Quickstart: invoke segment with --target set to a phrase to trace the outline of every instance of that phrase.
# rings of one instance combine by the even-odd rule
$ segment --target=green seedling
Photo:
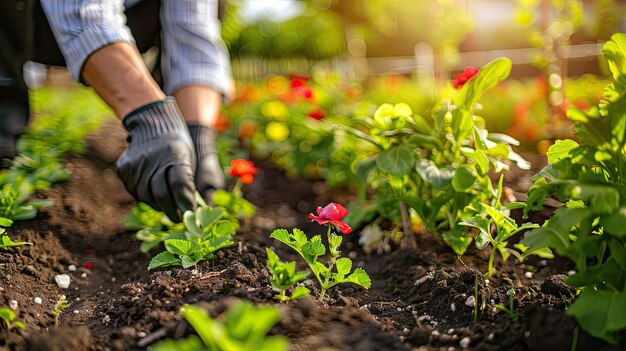
[[[236,225],[230,220],[223,218],[226,213],[224,209],[218,207],[214,208],[209,206],[204,203],[194,211],[186,211],[183,216],[184,231],[173,233],[169,239],[164,240],[165,251],[158,254],[150,261],[148,268],[150,270],[158,268],[173,266],[181,266],[184,268],[189,268],[201,261],[212,259],[215,252],[234,243],[231,237],[236,232]]]
[[[310,290],[303,286],[295,286],[297,283],[306,279],[308,272],[296,272],[295,261],[287,262],[282,262],[276,253],[270,249],[266,247],[267,258],[267,265],[272,274],[270,281],[271,287],[280,292],[274,298],[283,302],[298,299],[310,295]],[[291,295],[287,295],[287,290],[294,287]]]
[[[59,325],[59,318],[61,313],[67,309],[70,305],[65,295],[59,295],[53,311],[49,313],[54,317],[55,325]]]
[[[371,286],[371,280],[365,271],[361,268],[357,268],[352,271],[352,261],[348,258],[340,257],[339,247],[343,237],[331,234],[331,228],[329,225],[327,234],[329,245],[328,253],[330,257],[325,265],[318,261],[320,257],[325,255],[327,251],[321,240],[321,235],[316,235],[309,240],[304,232],[296,228],[290,233],[284,229],[279,229],[275,230],[271,233],[270,237],[280,241],[298,252],[309,266],[313,274],[316,278],[320,286],[320,293],[319,300],[322,301],[327,290],[341,283],[353,283],[368,288]]]
[[[6,250],[11,247],[15,247],[29,245],[33,244],[29,242],[15,242],[11,240],[7,233],[5,229],[0,227],[0,250]],[[0,226],[8,227],[12,225],[12,221],[6,218],[0,218]]]
[[[26,327],[24,323],[20,321],[14,320],[17,318],[17,314],[12,309],[5,307],[0,308],[0,319],[2,319],[4,327],[8,330],[15,328],[24,330]]]
[[[187,305],[180,310],[183,316],[195,330],[198,335],[192,335],[184,339],[176,340],[167,340],[160,342],[152,347],[151,351],[182,351],[197,350],[220,351],[286,351],[289,346],[288,340],[281,335],[267,336],[273,326],[280,318],[280,314],[276,308],[269,306],[255,306],[245,301],[232,306],[225,314],[223,322],[213,319],[204,311],[198,307]]]
[[[507,293],[508,297],[508,307],[500,304],[495,304],[495,308],[501,311],[504,311],[514,323],[518,321],[519,317],[519,316],[516,312],[515,314],[514,305],[515,296],[516,292],[512,286],[508,291]]]
[[[475,244],[478,249],[482,250],[491,244],[491,249],[488,262],[488,268],[487,277],[491,277],[493,273],[494,260],[496,251],[500,253],[505,262],[512,253],[522,259],[521,255],[513,249],[507,247],[508,239],[514,235],[524,230],[540,227],[537,224],[527,223],[520,226],[507,214],[512,209],[524,207],[524,203],[518,202],[511,203],[504,206],[500,203],[502,188],[503,177],[501,175],[495,198],[497,199],[494,207],[484,203],[480,203],[482,210],[476,215],[458,224],[462,225],[477,228],[479,233],[475,240]]]
[[[29,200],[22,194],[11,184],[5,184],[0,191],[0,219],[19,220],[24,220],[31,219],[35,217],[39,208],[52,205],[52,201],[37,199]]]

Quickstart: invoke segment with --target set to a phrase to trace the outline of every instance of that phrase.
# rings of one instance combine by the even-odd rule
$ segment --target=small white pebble
[[[69,275],[65,274],[55,275],[55,281],[59,288],[64,289],[65,289],[69,288],[71,280]]]
[[[78,297],[75,298],[76,301],[80,301],[80,298]]]
[[[440,335],[439,331],[435,330],[434,329],[431,333],[431,336],[436,337],[438,337]]]
[[[492,331],[492,333],[488,334],[487,339],[489,341],[493,341],[495,337],[495,335]]]
[[[41,297],[35,297],[34,299],[34,303],[38,304],[42,304],[42,302],[43,302]]]
[[[571,276],[577,273],[576,272],[575,270],[569,270],[567,273],[568,276]]]
[[[404,327],[403,332],[408,333],[410,331],[409,328],[405,328]]]
[[[81,278],[86,278],[87,277],[87,273],[83,272],[81,275]]]
[[[489,279],[485,279],[485,285],[489,285],[490,284],[490,280]]]
[[[450,328],[447,333],[451,335],[452,334],[454,334],[454,329],[452,328]]]
[[[138,332],[137,335],[137,337],[142,338],[146,337],[148,335],[144,332]]]
[[[81,312],[78,310],[74,310],[73,312],[74,314],[78,314]]]
[[[447,351],[453,351],[457,350],[453,347],[452,346],[448,347]]]
[[[110,323],[111,319],[109,315],[105,315],[102,321],[102,323],[106,325],[106,324]]]
[[[403,309],[399,307],[397,309],[398,313],[399,312],[403,311]]]
[[[538,265],[543,266],[547,266],[547,260],[542,260],[538,262]]]
[[[452,312],[453,310],[453,313],[456,309],[455,303],[452,303],[450,306]]]
[[[465,337],[461,339],[459,343],[459,346],[464,349],[468,348],[471,342],[471,338],[469,337]]]
[[[416,315],[419,313],[415,310],[413,310],[412,313],[412,315]]]
[[[474,296],[469,296],[465,302],[465,305],[469,307],[474,307],[475,305],[475,300]]]
[[[68,268],[68,270],[72,272],[75,271],[76,271],[77,267],[74,265],[69,265]]]
[[[531,272],[525,272],[525,277],[529,279],[533,277],[533,273]]]
[[[116,278],[115,277],[111,277],[111,282],[115,282],[116,280]]]
[[[9,303],[9,307],[13,310],[17,310],[18,306],[18,301],[16,300],[10,300]]]

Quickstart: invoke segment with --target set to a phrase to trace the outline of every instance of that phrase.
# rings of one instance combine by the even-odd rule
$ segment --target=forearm
[[[82,72],[82,77],[85,82],[92,86],[104,101],[111,106],[120,119],[138,107],[151,102],[164,99],[165,95],[152,78],[141,58],[140,54],[133,45],[125,42],[118,42],[100,48],[86,59]]]
[[[207,86],[197,85],[187,85],[174,92],[175,98],[187,124],[197,124],[214,128],[220,111],[222,97],[220,92]]]

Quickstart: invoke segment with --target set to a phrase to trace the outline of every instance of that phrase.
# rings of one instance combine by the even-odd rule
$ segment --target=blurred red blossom
[[[326,206],[322,208],[321,206],[316,209],[317,216],[311,213],[308,217],[319,224],[322,225],[329,223],[336,225],[340,231],[344,234],[349,234],[352,230],[350,226],[341,220],[349,214],[348,210],[340,204],[336,203],[331,203]]]
[[[466,82],[477,74],[480,70],[476,68],[471,66],[467,66],[462,73],[457,74],[455,78],[452,82],[452,84],[456,89],[460,89]]]
[[[251,184],[254,179],[254,175],[258,173],[259,169],[255,167],[253,162],[248,160],[240,159],[236,159],[231,161],[231,167],[228,174],[234,177],[239,177],[244,184]]]

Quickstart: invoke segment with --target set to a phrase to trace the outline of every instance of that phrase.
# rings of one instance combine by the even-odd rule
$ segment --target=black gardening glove
[[[192,143],[187,128],[174,98],[168,98],[141,107],[131,112],[124,118],[123,123],[129,134],[128,139],[129,146],[119,158],[116,163],[118,174],[124,183],[127,189],[137,200],[145,202],[154,208],[163,211],[173,221],[179,222],[181,218],[180,214],[187,210],[194,209],[196,205],[194,194],[195,190],[194,181],[195,158]]]
[[[196,124],[188,126],[189,130],[195,149],[197,167],[195,174],[195,185],[197,190],[209,204],[213,193],[216,189],[224,188],[225,182],[224,176],[216,149],[215,144],[216,133],[212,128]]]

